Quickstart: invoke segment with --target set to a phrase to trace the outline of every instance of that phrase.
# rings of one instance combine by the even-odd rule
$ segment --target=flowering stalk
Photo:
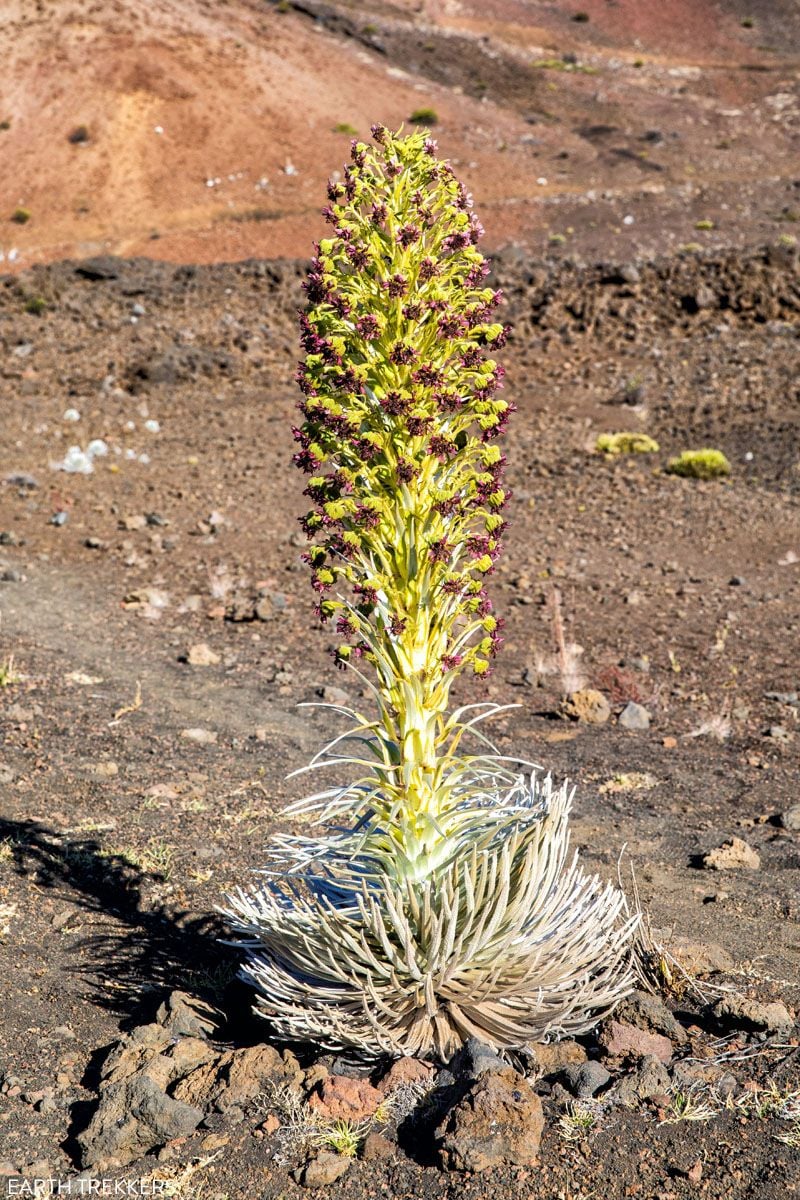
[[[320,242],[307,286],[310,307],[302,320],[304,357],[297,376],[304,395],[295,462],[312,476],[305,491],[315,505],[302,522],[313,543],[308,556],[322,620],[333,620],[345,640],[336,653],[340,663],[363,657],[376,667],[380,722],[374,728],[383,761],[379,771],[381,816],[390,822],[399,845],[424,874],[437,836],[435,823],[452,804],[452,783],[445,768],[453,760],[461,730],[445,719],[452,682],[464,670],[486,674],[501,637],[483,582],[500,550],[506,494],[501,483],[504,459],[494,441],[510,414],[511,404],[497,396],[504,371],[487,352],[503,345],[507,330],[489,320],[501,294],[482,285],[489,266],[475,247],[483,231],[471,210],[472,201],[447,164],[435,158],[436,144],[419,132],[402,139],[376,126],[374,149],[355,141],[343,181],[329,186],[331,236]]]
[[[444,1057],[474,1034],[499,1048],[519,1047],[540,1036],[586,1030],[631,987],[629,943],[635,926],[620,890],[585,875],[569,852],[568,817],[572,793],[493,751],[465,754],[461,740],[499,706],[485,702],[447,711],[452,683],[463,671],[485,676],[500,640],[500,626],[483,586],[500,548],[504,522],[503,457],[494,441],[513,407],[497,395],[504,374],[490,353],[505,340],[505,328],[489,319],[500,295],[482,284],[489,268],[475,246],[482,232],[463,188],[423,134],[398,137],[376,126],[374,149],[356,141],[343,179],[329,188],[332,236],[320,242],[307,286],[309,306],[301,321],[305,354],[297,376],[304,395],[296,461],[310,476],[306,491],[313,506],[303,519],[319,615],[341,634],[337,661],[361,669],[378,704],[376,717],[345,710],[353,725],[317,754],[308,769],[350,766],[357,778],[293,804],[288,812],[313,814],[329,826],[327,837],[273,836],[266,885],[231,896],[229,915],[249,946],[245,974],[258,989],[260,1010],[285,1039],[313,1039],[329,1048]]]

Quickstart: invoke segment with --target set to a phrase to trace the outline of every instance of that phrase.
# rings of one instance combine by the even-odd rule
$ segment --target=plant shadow
[[[87,981],[90,1001],[119,1015],[123,1030],[150,1018],[165,994],[178,988],[209,1002],[222,1015],[218,1037],[247,1044],[264,1038],[264,1024],[251,1015],[250,989],[236,979],[238,955],[220,940],[227,934],[223,920],[215,914],[194,914],[161,901],[145,902],[143,888],[165,878],[157,872],[147,872],[122,854],[110,852],[91,836],[66,834],[37,821],[0,819],[0,841],[9,848],[14,871],[86,913],[101,917],[102,931],[78,937],[70,947],[78,975]]]

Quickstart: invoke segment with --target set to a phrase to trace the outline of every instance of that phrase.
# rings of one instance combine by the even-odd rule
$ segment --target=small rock
[[[651,1097],[670,1092],[670,1078],[665,1065],[653,1056],[645,1056],[633,1072],[622,1077],[612,1090],[614,1099],[626,1106],[634,1106],[638,1103]]]
[[[703,1174],[703,1167],[702,1160],[697,1159],[693,1165],[686,1171],[686,1179],[694,1185],[700,1184]]]
[[[597,1061],[588,1061],[581,1064],[573,1064],[565,1068],[564,1076],[571,1091],[578,1099],[590,1099],[602,1088],[608,1083],[611,1078],[610,1072]]]
[[[136,514],[123,517],[118,521],[118,527],[123,530],[128,532],[142,530],[147,524],[147,520],[145,514]]]
[[[357,1122],[372,1116],[383,1100],[383,1094],[366,1080],[339,1075],[329,1075],[326,1079],[322,1080],[308,1102],[310,1108],[321,1115],[334,1120],[345,1119]]]
[[[366,1137],[361,1147],[360,1156],[365,1161],[376,1161],[383,1160],[393,1157],[395,1150],[393,1143],[383,1134],[376,1132],[371,1132]]]
[[[684,1028],[668,1008],[659,996],[637,991],[627,998],[617,1007],[615,1014],[619,1019],[649,1031],[662,1034],[678,1045],[684,1045],[688,1040],[688,1036]]]
[[[474,1082],[466,1094],[447,1115],[436,1131],[442,1163],[445,1168],[463,1171],[480,1171],[506,1165],[526,1167],[536,1163],[544,1122],[541,1101],[521,1075],[509,1067],[501,1071],[489,1071]]]
[[[780,724],[775,724],[768,727],[765,731],[764,736],[783,744],[788,744],[793,740],[794,734],[784,726]]]
[[[536,1064],[542,1075],[546,1076],[560,1072],[570,1065],[576,1065],[586,1062],[588,1057],[585,1048],[573,1040],[565,1040],[557,1043],[537,1043],[532,1048]]]
[[[351,698],[348,692],[335,686],[324,686],[317,689],[317,693],[324,703],[337,706],[348,707],[351,702]]]
[[[343,1176],[351,1166],[351,1159],[337,1154],[331,1151],[322,1150],[307,1163],[300,1174],[300,1181],[304,1187],[312,1188],[331,1185]]]
[[[409,1057],[404,1057],[394,1062],[387,1072],[380,1080],[377,1085],[378,1091],[385,1095],[402,1084],[412,1083],[431,1084],[435,1074],[434,1068],[428,1063]]]
[[[697,976],[732,972],[735,967],[735,961],[729,952],[719,944],[711,942],[701,942],[685,937],[674,937],[669,939],[668,948],[686,972]]]
[[[760,855],[743,840],[737,837],[733,837],[725,842],[719,847],[703,855],[702,864],[705,869],[714,870],[759,869],[761,865]]]
[[[619,715],[618,724],[623,728],[634,731],[643,731],[649,729],[651,720],[651,715],[645,707],[630,700]]]
[[[788,1032],[794,1028],[794,1019],[784,1004],[779,1002],[762,1003],[737,994],[730,994],[721,998],[714,1007],[713,1011],[718,1020],[724,1025],[738,1029],[745,1029],[750,1031],[771,1033]]]
[[[586,688],[574,692],[562,702],[559,710],[563,716],[588,724],[599,725],[608,721],[611,714],[610,706],[605,696],[597,690]]]
[[[12,568],[6,568],[0,575],[0,582],[21,582],[23,578],[22,573],[16,569]]]
[[[672,1041],[662,1035],[648,1032],[629,1024],[618,1021],[612,1018],[605,1022],[600,1033],[599,1042],[608,1056],[624,1058],[643,1058],[651,1055],[667,1065],[672,1057]]]
[[[261,1124],[260,1128],[265,1135],[270,1136],[279,1130],[281,1126],[280,1120],[275,1113],[270,1113]]]
[[[33,1160],[22,1167],[21,1172],[26,1179],[49,1179],[51,1175],[51,1167],[48,1160]]]
[[[694,1062],[682,1060],[675,1063],[671,1071],[673,1087],[678,1089],[685,1090],[697,1089],[699,1085],[712,1085],[716,1088],[717,1082],[723,1077],[724,1069],[720,1064],[712,1062]]]
[[[782,828],[792,831],[800,831],[800,804],[797,804],[780,814],[780,824]]]
[[[325,1064],[318,1062],[315,1063],[304,1072],[303,1079],[303,1086],[306,1092],[310,1093],[331,1074]]]
[[[201,1140],[200,1146],[203,1151],[215,1151],[224,1147],[230,1143],[230,1136],[222,1133],[211,1133]]]
[[[174,990],[158,1009],[156,1016],[156,1022],[176,1037],[184,1036],[202,1038],[211,1036],[216,1029],[215,1010],[204,1002],[180,990]]]
[[[189,665],[202,667],[209,666],[218,665],[221,660],[219,655],[215,652],[205,643],[196,643],[191,646],[185,655],[185,659]]]
[[[488,1046],[475,1037],[470,1037],[454,1055],[448,1065],[448,1069],[456,1079],[476,1080],[489,1072],[495,1072],[507,1069],[507,1064]]]
[[[184,739],[202,745],[216,745],[219,733],[201,728],[182,729],[180,736]]]
[[[786,706],[797,707],[800,703],[800,695],[797,691],[781,692],[774,692],[764,692],[765,698]]]
[[[5,784],[9,784],[13,782],[16,777],[14,770],[9,765],[4,763],[0,763],[0,783]]]
[[[114,761],[110,760],[98,760],[100,761],[89,762],[84,764],[84,769],[87,775],[100,779],[111,778],[118,776],[119,771],[118,764]]]

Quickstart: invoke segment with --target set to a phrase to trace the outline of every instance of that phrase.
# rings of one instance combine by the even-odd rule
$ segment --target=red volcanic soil
[[[800,26],[788,2],[755,4],[668,0],[656,5],[629,0],[542,4],[511,0],[358,5],[301,0],[285,7],[253,0],[158,0],[145,6],[126,0],[9,1],[0,38],[3,72],[0,94],[0,263],[15,270],[35,262],[103,252],[196,262],[306,254],[321,224],[325,180],[347,157],[350,126],[364,137],[375,119],[396,127],[420,107],[436,110],[439,144],[472,188],[494,243],[520,242],[538,250],[549,244],[588,252],[630,244],[654,251],[697,239],[694,223],[712,218],[716,232],[704,231],[702,241],[763,238],[792,204],[798,118],[796,83]],[[25,224],[12,219],[19,208],[31,214]]]

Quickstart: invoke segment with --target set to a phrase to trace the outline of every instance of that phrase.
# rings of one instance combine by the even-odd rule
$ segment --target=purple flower
[[[380,324],[376,316],[372,314],[366,314],[356,320],[356,328],[363,338],[369,341],[377,339],[380,334]]]
[[[450,556],[451,548],[446,538],[441,538],[430,543],[429,548],[429,556],[432,562],[439,563],[447,562]]]
[[[442,251],[446,252],[457,251],[463,249],[470,244],[470,234],[460,231],[455,233],[448,235],[442,240],[441,247]]]
[[[400,458],[398,462],[396,470],[396,475],[399,482],[407,483],[414,479],[418,473],[416,466],[410,460]]]
[[[403,414],[407,410],[409,401],[396,391],[390,391],[380,402],[382,407],[386,413],[392,416],[398,416]]]
[[[406,427],[410,436],[415,437],[424,435],[432,422],[432,418],[427,416],[410,416],[406,422]]]
[[[402,296],[406,293],[408,282],[406,276],[399,272],[394,274],[386,280],[382,281],[381,286],[387,291],[389,296],[395,298]]]
[[[418,276],[421,281],[428,281],[441,273],[441,267],[432,257],[426,257],[421,262],[418,269]]]
[[[457,446],[452,440],[442,435],[434,435],[430,440],[428,447],[428,452],[444,460],[457,451]]]
[[[442,370],[429,363],[422,363],[412,374],[413,381],[421,386],[434,386],[439,384],[442,380]]]
[[[389,353],[389,358],[391,362],[397,365],[408,365],[414,361],[417,353],[413,348],[403,341],[397,341],[392,346]]]
[[[418,241],[421,235],[420,229],[411,223],[407,223],[398,230],[396,237],[397,241],[404,249]]]

